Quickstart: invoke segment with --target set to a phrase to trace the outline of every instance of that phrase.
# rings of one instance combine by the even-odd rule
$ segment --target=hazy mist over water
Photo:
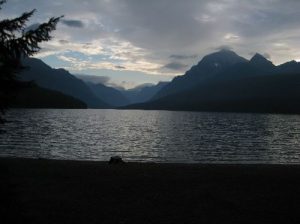
[[[87,160],[94,160],[107,161],[111,156],[120,155],[126,161],[158,162],[213,163],[281,163],[285,164],[300,163],[300,115],[292,115],[249,114],[229,113],[185,112],[157,111],[117,110],[67,110],[59,109],[23,110],[10,110],[5,118],[9,121],[2,128],[3,132],[0,136],[0,156],[58,159]]]

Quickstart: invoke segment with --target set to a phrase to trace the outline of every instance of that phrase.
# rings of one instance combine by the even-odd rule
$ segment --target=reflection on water
[[[69,110],[45,109],[43,110],[11,110],[7,115],[8,122],[1,129],[6,131],[0,135],[0,156],[10,156],[59,159],[94,160],[108,160],[111,155],[119,155],[128,161],[175,162],[252,163],[300,163],[300,115],[277,115],[255,114],[187,112],[116,110]]]

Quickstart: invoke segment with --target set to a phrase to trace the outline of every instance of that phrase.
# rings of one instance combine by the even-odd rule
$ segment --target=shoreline
[[[228,223],[299,223],[300,217],[300,165],[268,164],[187,164],[161,163],[130,163],[111,165],[106,162],[13,158],[0,158],[0,195],[2,199],[0,214],[6,221],[5,223]]]
[[[189,161],[184,162],[164,161],[165,162],[159,161],[131,161],[123,160],[123,165],[129,164],[130,165],[138,165],[136,164],[145,165],[170,166],[175,166],[173,167],[180,166],[253,166],[257,167],[278,166],[288,167],[293,166],[299,166],[300,168],[300,163],[272,163],[254,162],[250,162],[236,163],[229,161],[207,162],[196,162],[198,161],[188,162]],[[62,159],[52,158],[45,158],[41,157],[37,158],[29,157],[7,156],[1,156],[0,154],[0,163],[3,159],[3,161],[8,160],[31,161],[43,161],[63,163],[63,162],[70,163],[82,163],[82,165],[91,165],[95,164],[102,165],[109,165],[109,157],[107,161],[102,160],[98,160],[70,159],[66,159],[60,158]]]

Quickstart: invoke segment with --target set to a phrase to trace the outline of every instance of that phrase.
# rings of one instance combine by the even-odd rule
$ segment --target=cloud
[[[69,20],[63,19],[61,22],[65,25],[71,27],[78,28],[82,28],[84,27],[84,23],[82,21],[78,20]]]
[[[219,51],[224,50],[233,50],[233,47],[232,47],[228,45],[224,45],[220,46],[212,49],[215,50]]]
[[[139,72],[147,74],[158,75],[162,75],[160,71],[164,72],[163,73],[164,75],[168,75],[172,76],[174,74],[167,71],[162,71],[161,67],[161,65],[145,61],[141,59],[137,61],[126,61],[121,65],[116,65],[114,61],[115,59],[111,61],[94,61],[89,59],[91,58],[83,59],[79,59],[73,56],[59,55],[58,54],[57,58],[63,61],[68,63],[63,68],[67,70],[75,71],[79,72],[83,70],[88,70],[86,69],[93,70],[102,69],[118,71],[122,70],[123,71],[130,71]]]
[[[215,18],[214,18],[211,16],[204,14],[200,16],[197,16],[196,15],[195,20],[201,23],[210,23],[215,22]]]
[[[271,55],[268,53],[263,53],[263,56],[267,59],[271,59]]]
[[[76,77],[84,81],[85,82],[89,82],[95,84],[99,84],[99,83],[109,87],[112,87],[119,90],[123,90],[126,88],[130,88],[133,86],[135,86],[135,83],[130,82],[125,82],[125,81],[118,84],[118,83],[113,82],[111,78],[107,76],[94,75],[80,74],[74,74]]]
[[[237,34],[228,33],[226,35],[225,33],[224,39],[227,41],[236,41],[240,40],[240,36],[236,35]]]
[[[155,85],[156,84],[150,83],[142,83],[144,84],[137,85],[133,88],[130,89],[133,90],[138,91],[146,87],[151,87]]]
[[[179,60],[193,59],[198,57],[199,56],[195,54],[191,55],[183,55],[177,54],[173,54],[169,56],[169,58]]]
[[[118,69],[122,69],[120,70],[126,69],[126,67],[118,65],[116,65],[115,68]]]
[[[135,82],[131,81],[122,81],[119,85],[113,86],[111,86],[120,90],[130,89],[134,89],[137,85]]]
[[[59,43],[62,44],[68,44],[71,43],[67,40],[59,40]]]
[[[300,33],[299,24],[300,16],[299,12],[300,1],[292,0],[281,1],[277,0],[255,0],[249,1],[227,0],[190,0],[186,1],[178,0],[154,0],[150,1],[128,0],[73,0],[71,5],[69,0],[40,1],[32,0],[14,0],[1,11],[4,18],[12,17],[26,11],[30,5],[38,9],[37,16],[32,18],[32,23],[42,23],[52,16],[65,15],[73,19],[66,19],[61,22],[54,33],[54,39],[42,45],[43,49],[37,57],[58,56],[70,57],[69,52],[77,52],[70,67],[79,71],[83,68],[119,70],[123,72],[132,71],[155,75],[162,74],[172,76],[182,74],[183,70],[197,63],[200,58],[214,50],[233,49],[242,56],[249,57],[249,52],[267,52],[272,56],[272,60],[277,64],[300,57]],[[67,58],[60,58],[64,63]],[[181,65],[177,62],[184,61]],[[128,78],[124,76],[124,80]]]
[[[100,46],[102,45],[99,40],[94,41],[91,43],[73,42],[72,40],[68,40],[66,36],[61,38],[57,38],[51,41],[43,43],[42,46],[42,51],[37,54],[38,57],[43,57],[51,55],[59,55],[63,54],[67,52],[76,52],[84,54],[89,56],[102,54],[103,52],[103,47]]]
[[[177,62],[173,62],[169,63],[163,66],[163,69],[176,70],[177,72],[177,70],[181,71],[187,68],[188,66],[188,65]]]

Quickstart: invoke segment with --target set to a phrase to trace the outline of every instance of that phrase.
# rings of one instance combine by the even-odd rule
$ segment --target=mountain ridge
[[[100,83],[94,84],[96,83],[87,82],[86,83],[97,97],[101,98],[104,102],[115,107],[124,106],[130,104],[130,102],[124,94],[120,91],[114,88],[103,85],[105,84]]]
[[[21,72],[20,77],[21,81],[34,81],[38,86],[55,91],[58,91],[64,94],[69,95],[78,99],[84,102],[91,108],[107,108],[112,107],[104,102],[93,94],[89,87],[81,80],[77,78],[64,69],[54,69],[39,59],[33,58],[27,58],[23,60],[24,66],[28,68]]]
[[[221,111],[253,112],[284,113],[300,113],[300,63],[294,62],[286,63],[282,65],[276,66],[261,55],[257,54],[250,60],[242,60],[224,68],[218,72],[208,74],[209,78],[197,80],[199,81],[189,88],[157,98],[153,98],[148,102],[142,104],[130,105],[127,109],[146,109],[179,110]],[[200,77],[206,71],[199,71]]]
[[[152,99],[153,100],[157,99],[161,97],[181,91],[192,87],[196,85],[197,83],[210,78],[215,75],[221,70],[228,68],[234,64],[241,63],[249,61],[248,60],[238,55],[234,52],[230,50],[220,50],[222,51],[215,52],[205,56],[201,59],[197,65],[192,66],[190,70],[187,71],[184,75],[175,77],[168,85],[157,93]]]

